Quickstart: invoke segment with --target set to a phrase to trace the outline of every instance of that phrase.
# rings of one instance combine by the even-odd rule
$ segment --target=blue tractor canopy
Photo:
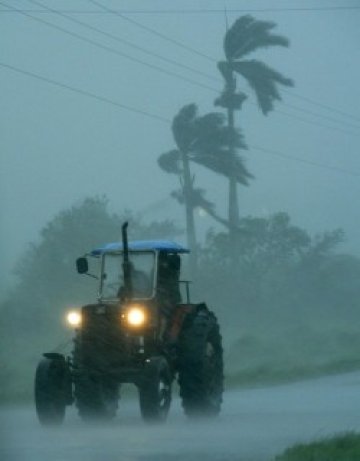
[[[187,248],[175,242],[166,240],[139,240],[135,241],[130,241],[128,245],[129,251],[161,251],[167,253],[173,253],[182,254],[191,252]],[[123,252],[123,245],[120,241],[106,244],[91,251],[90,256],[100,256],[107,253]]]

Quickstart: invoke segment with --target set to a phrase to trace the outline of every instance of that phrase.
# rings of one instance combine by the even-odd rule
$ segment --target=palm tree
[[[218,63],[218,67],[225,81],[225,87],[220,97],[216,99],[215,104],[226,109],[229,131],[235,130],[234,112],[241,109],[243,103],[247,97],[243,92],[236,92],[236,74],[241,75],[248,83],[255,93],[260,110],[265,116],[273,109],[275,100],[281,100],[278,85],[293,86],[292,80],[284,76],[261,61],[244,59],[250,53],[259,49],[274,46],[280,46],[289,47],[289,40],[283,36],[272,34],[276,24],[272,22],[257,20],[249,15],[239,17],[225,35],[224,44],[225,60]],[[230,225],[230,234],[235,235],[239,222],[239,214],[237,190],[237,179],[234,172],[236,168],[231,168],[231,173],[229,179],[229,202],[228,217]],[[236,165],[236,146],[230,141],[228,147],[229,156]]]
[[[239,130],[229,130],[224,115],[219,113],[212,113],[199,117],[196,104],[190,104],[183,107],[173,119],[172,130],[177,148],[160,155],[157,162],[164,171],[178,175],[180,179],[181,189],[173,192],[172,196],[185,206],[187,237],[188,244],[193,254],[191,263],[195,273],[197,264],[197,243],[194,216],[194,209],[198,207],[203,209],[211,216],[223,225],[228,226],[228,222],[216,214],[214,204],[204,198],[204,189],[195,188],[195,178],[190,169],[190,162],[194,162],[228,178],[233,174],[238,182],[245,184],[251,176],[244,165],[240,156],[236,154],[230,157],[228,147],[229,143],[238,149],[247,147]]]
[[[216,211],[214,203],[205,198],[205,190],[201,188],[195,188],[193,187],[191,191],[190,200],[190,205],[193,210],[197,209],[202,210],[216,221],[224,226],[228,229],[230,228],[228,220],[219,216]],[[171,195],[174,198],[181,204],[185,204],[185,196],[182,188],[172,192]]]
[[[187,241],[188,246],[192,250],[191,257],[191,264],[193,272],[196,272],[197,260],[197,245],[193,207],[191,203],[191,198],[194,180],[190,171],[189,154],[194,137],[194,119],[196,115],[196,105],[190,105],[182,108],[173,120],[172,127],[173,134],[177,148],[161,155],[158,159],[159,166],[166,172],[177,174],[180,178],[184,199],[186,223]]]

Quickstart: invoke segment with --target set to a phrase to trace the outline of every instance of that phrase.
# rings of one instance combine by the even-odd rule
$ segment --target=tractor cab
[[[181,262],[179,255],[190,252],[186,248],[174,242],[165,240],[142,240],[129,242],[126,249],[122,243],[109,243],[93,250],[87,255],[77,260],[77,272],[95,276],[88,273],[88,264],[86,256],[100,258],[100,275],[95,277],[99,279],[99,301],[108,302],[128,299],[141,300],[157,299],[166,297],[175,302],[181,302],[179,283]]]

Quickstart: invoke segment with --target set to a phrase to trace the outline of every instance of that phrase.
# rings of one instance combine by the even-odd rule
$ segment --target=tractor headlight
[[[73,311],[69,311],[66,317],[67,322],[71,327],[78,328],[81,326],[82,321],[82,317],[80,312],[75,310],[71,310]]]
[[[147,313],[144,307],[139,305],[134,305],[128,307],[123,316],[125,319],[127,324],[131,327],[138,328],[144,326],[147,320]]]

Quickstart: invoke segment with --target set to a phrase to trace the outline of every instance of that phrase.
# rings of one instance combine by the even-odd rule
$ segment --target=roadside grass
[[[360,461],[360,434],[350,433],[349,434],[339,435],[332,438],[328,438],[307,444],[298,444],[285,450],[283,453],[275,457],[274,461]]]
[[[337,329],[333,328],[322,330],[308,328],[289,331],[285,335],[257,333],[252,335],[248,334],[243,335],[229,347],[225,357],[225,371],[227,387],[240,387],[259,386],[293,381],[326,375],[346,372],[360,369],[360,335],[356,328],[348,329]]]

